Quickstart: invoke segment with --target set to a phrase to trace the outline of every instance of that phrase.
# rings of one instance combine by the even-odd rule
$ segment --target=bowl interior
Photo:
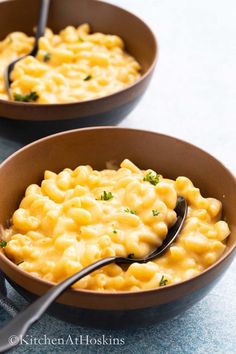
[[[52,0],[51,2],[48,22],[48,26],[55,32],[57,32],[69,25],[77,26],[83,23],[89,23],[92,27],[92,31],[119,35],[124,39],[128,52],[136,58],[140,62],[144,74],[152,64],[155,58],[155,40],[150,30],[140,19],[128,12],[111,4],[95,0],[67,0],[66,3],[61,0]],[[9,33],[13,31],[22,31],[33,36],[33,29],[37,23],[39,10],[40,0],[14,0],[8,1],[4,0],[0,5],[0,39],[2,39]]]
[[[90,128],[60,133],[38,141],[29,145],[8,159],[0,168],[0,188],[1,192],[0,207],[0,224],[4,224],[10,218],[12,213],[17,207],[26,187],[32,183],[39,183],[43,178],[43,172],[47,169],[57,172],[67,167],[74,168],[81,164],[88,164],[97,169],[106,169],[106,162],[111,161],[118,165],[124,158],[128,158],[143,169],[152,168],[163,175],[174,179],[181,175],[189,177],[200,190],[204,196],[218,198],[223,204],[224,216],[231,226],[232,231],[235,231],[236,219],[235,215],[236,183],[234,178],[224,166],[210,155],[192,145],[177,139],[160,134],[131,129],[121,128],[105,127],[101,128]],[[233,235],[229,239],[228,246],[234,245]]]

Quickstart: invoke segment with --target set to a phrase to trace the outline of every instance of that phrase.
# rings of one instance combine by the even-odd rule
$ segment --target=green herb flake
[[[148,182],[155,186],[156,185],[160,182],[160,175],[153,171],[148,172],[144,177],[143,180],[144,181]]]
[[[78,38],[79,43],[80,42],[84,42],[84,40],[80,35]]]
[[[163,286],[167,285],[168,281],[167,277],[166,279],[164,275],[163,274],[159,283],[159,286]]]
[[[130,208],[126,208],[124,211],[127,213],[134,214],[132,215],[137,215],[137,212],[134,210],[128,209]]]
[[[6,241],[2,240],[0,240],[0,247],[2,248],[6,247],[7,243]]]
[[[161,213],[156,210],[152,210],[152,211],[153,216],[157,216]]]
[[[51,54],[47,52],[44,56],[43,59],[44,62],[46,62],[50,61],[51,57]]]
[[[84,81],[88,81],[92,79],[92,75],[88,74],[90,75],[87,75],[84,79]]]
[[[117,230],[113,230],[113,234],[117,234]]]
[[[113,197],[112,193],[111,192],[107,192],[105,190],[101,196],[101,200],[107,201],[108,200],[112,199]]]
[[[37,92],[33,91],[26,95],[23,95],[16,93],[13,94],[14,100],[14,101],[23,102],[28,102],[37,101],[38,97],[39,99],[39,94],[38,96]]]

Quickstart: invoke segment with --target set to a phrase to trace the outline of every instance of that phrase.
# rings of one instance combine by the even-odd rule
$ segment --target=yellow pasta
[[[120,265],[112,264],[96,271],[74,284],[74,288],[90,289],[100,291],[135,291],[173,284],[190,278],[198,274],[215,262],[224,252],[226,239],[230,232],[227,223],[221,219],[221,203],[213,198],[204,198],[188,178],[179,176],[176,181],[167,179],[151,170],[143,171],[126,158],[117,171],[111,168],[100,171],[94,170],[89,166],[79,166],[75,170],[65,169],[57,174],[47,170],[41,185],[32,185],[27,188],[25,195],[12,219],[12,226],[5,232],[7,244],[4,248],[6,255],[27,272],[42,279],[54,282],[59,282],[95,261],[108,256],[143,257],[161,245],[169,229],[176,221],[175,207],[178,195],[185,197],[188,203],[188,214],[183,229],[175,242],[166,253],[159,258],[144,264],[134,263],[127,267]]]
[[[105,96],[118,91],[135,82],[140,76],[140,64],[131,56],[125,52],[124,44],[121,38],[115,35],[111,35],[100,33],[90,33],[90,28],[88,24],[83,24],[77,28],[69,26],[62,30],[59,34],[55,34],[49,29],[47,29],[44,37],[40,38],[37,57],[27,56],[16,64],[11,75],[12,82],[11,87],[11,94],[14,100],[26,102],[34,102],[43,104],[54,103],[64,103],[75,102],[93,99]],[[4,70],[10,62],[19,57],[28,54],[33,46],[34,38],[20,32],[13,32],[0,42],[0,99],[8,100],[5,88],[4,81]]]

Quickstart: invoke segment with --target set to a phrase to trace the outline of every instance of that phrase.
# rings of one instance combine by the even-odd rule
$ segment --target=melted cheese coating
[[[104,257],[116,255],[125,256],[144,257],[161,244],[169,229],[176,221],[175,209],[178,194],[185,197],[188,204],[188,214],[183,228],[176,241],[164,255],[157,259],[144,264],[134,263],[129,266],[111,264],[96,271],[74,284],[74,288],[80,288],[101,291],[135,291],[154,288],[179,282],[190,278],[198,274],[215,262],[222,254],[225,248],[225,241],[230,232],[227,223],[221,219],[221,202],[213,198],[203,198],[199,191],[187,177],[179,177],[175,180],[167,179],[150,170],[143,171],[127,159],[122,162],[119,170],[109,169],[98,171],[89,166],[80,166],[73,170],[67,168],[57,174],[46,170],[41,186],[34,184],[28,187],[24,197],[12,218],[12,227],[6,231],[7,246],[5,248],[6,255],[27,272],[42,279],[54,282],[59,282],[88,265]]]
[[[140,76],[140,64],[131,56],[125,52],[123,40],[119,36],[99,33],[90,33],[90,28],[88,24],[83,24],[77,28],[69,26],[62,30],[59,34],[54,34],[51,29],[47,29],[44,37],[40,38],[37,57],[28,56],[24,58],[16,64],[11,75],[12,82],[11,87],[11,94],[14,99],[19,101],[33,93],[34,98],[25,98],[26,100],[38,103],[46,104],[51,103],[66,103],[75,102],[93,99],[105,96],[118,91],[134,83]],[[0,99],[9,100],[5,90],[4,77],[4,71],[8,64],[17,58],[29,53],[33,47],[34,39],[21,32],[13,32],[0,42]]]

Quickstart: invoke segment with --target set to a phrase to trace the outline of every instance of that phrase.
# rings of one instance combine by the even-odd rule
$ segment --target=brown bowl
[[[224,216],[230,225],[231,231],[224,254],[217,262],[199,275],[189,280],[177,284],[156,289],[137,292],[107,293],[84,290],[68,290],[58,299],[60,303],[84,309],[96,310],[93,315],[98,311],[101,320],[101,312],[109,315],[110,320],[114,314],[120,318],[117,314],[122,313],[128,314],[133,318],[142,314],[147,317],[146,307],[153,316],[155,313],[155,321],[171,316],[186,309],[204,296],[214,285],[232,261],[236,244],[236,216],[235,211],[236,189],[236,181],[232,174],[216,159],[202,150],[186,142],[164,135],[147,131],[110,127],[101,127],[76,130],[57,134],[37,141],[16,152],[0,165],[0,224],[4,225],[18,206],[20,201],[27,186],[32,183],[39,183],[43,178],[43,172],[47,169],[57,172],[66,167],[74,168],[81,164],[89,164],[98,169],[104,169],[106,161],[114,160],[118,163],[127,157],[143,169],[151,168],[170,178],[174,179],[181,174],[187,176],[201,189],[202,195],[216,197],[223,202]],[[0,257],[0,267],[7,276],[19,286],[33,294],[42,295],[51,287],[52,283],[34,277],[20,269],[1,252]]]
[[[69,25],[77,26],[82,23],[86,22],[92,25],[92,30],[107,33],[119,35],[124,39],[127,51],[136,58],[142,67],[142,74],[140,79],[132,85],[120,91],[101,98],[76,103],[56,104],[37,104],[0,100],[0,116],[17,120],[42,121],[65,120],[79,119],[80,126],[103,124],[112,124],[120,121],[135,107],[145,91],[151,78],[155,65],[157,57],[157,44],[154,35],[148,26],[140,19],[131,13],[116,6],[101,1],[93,0],[52,0],[49,13],[48,26],[56,32]],[[2,39],[9,33],[13,31],[22,31],[30,35],[34,35],[32,31],[36,24],[39,11],[40,0],[4,0],[0,2],[0,38]]]

